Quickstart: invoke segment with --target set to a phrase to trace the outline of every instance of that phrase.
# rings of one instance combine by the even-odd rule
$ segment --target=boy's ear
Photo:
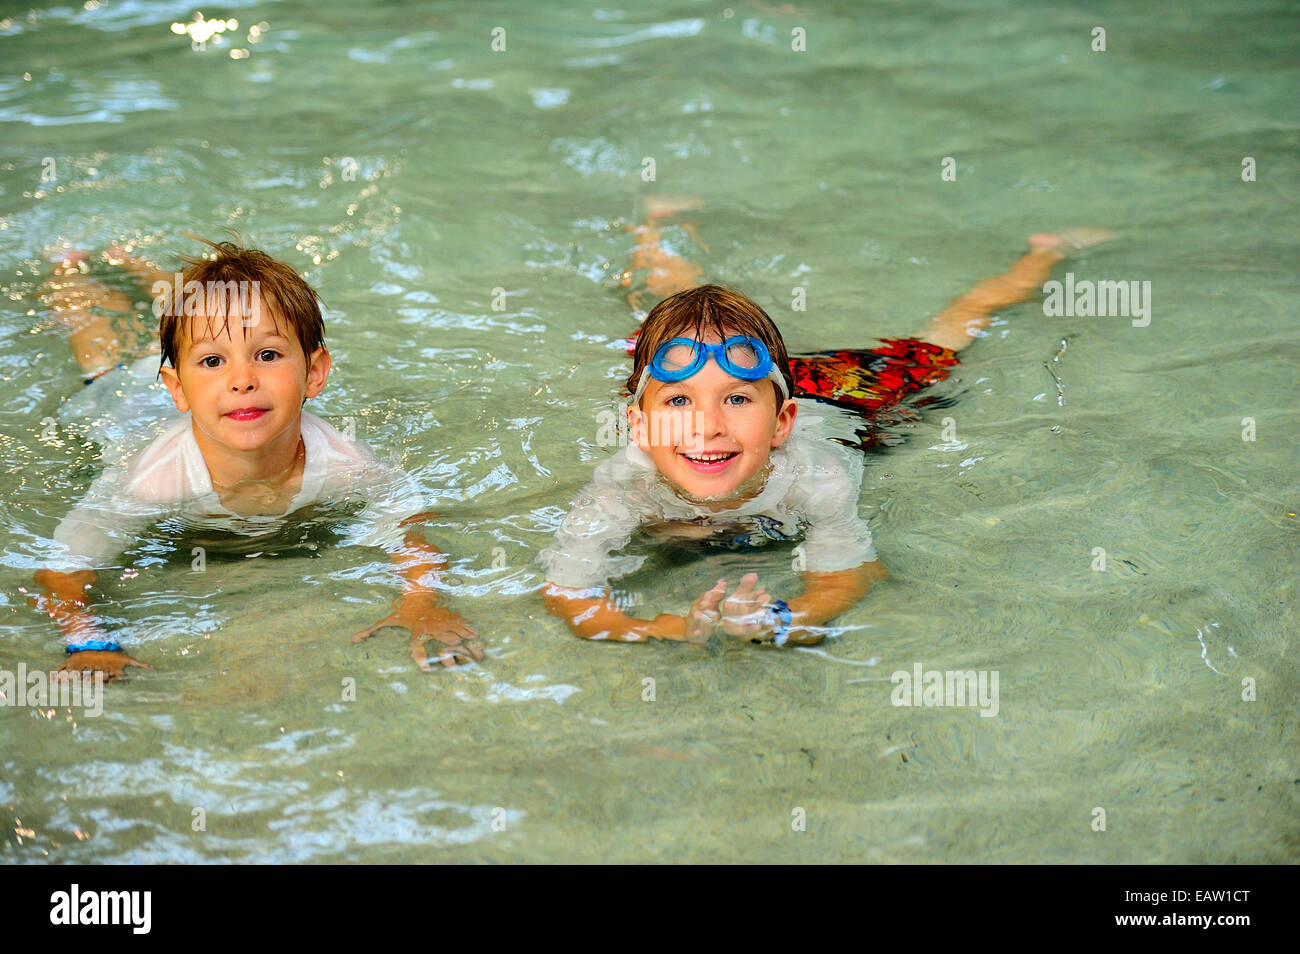
[[[642,451],[649,452],[649,447],[647,429],[646,414],[637,404],[629,404],[627,410],[629,433],[637,445]]]
[[[332,367],[332,360],[327,349],[322,346],[314,351],[308,360],[306,387],[305,392],[306,398],[314,398],[322,391],[329,373]]]
[[[797,414],[798,407],[796,400],[786,398],[777,414],[776,428],[772,440],[771,448],[776,449],[790,436]]]
[[[183,414],[189,412],[190,406],[183,392],[177,372],[173,367],[164,365],[160,369],[160,375],[178,411]]]

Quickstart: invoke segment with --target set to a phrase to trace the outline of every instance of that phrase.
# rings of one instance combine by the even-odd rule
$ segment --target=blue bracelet
[[[778,647],[784,646],[787,641],[792,618],[792,613],[787,603],[782,600],[775,600],[767,607],[778,619],[780,624],[775,631],[774,644]]]
[[[66,654],[73,654],[84,651],[121,652],[122,648],[119,643],[114,641],[102,640],[87,640],[86,642],[78,644],[70,644],[65,647]]]

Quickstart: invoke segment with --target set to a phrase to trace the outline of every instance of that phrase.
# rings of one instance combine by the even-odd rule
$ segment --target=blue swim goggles
[[[677,337],[660,346],[642,373],[633,396],[632,404],[638,404],[651,378],[666,383],[682,381],[698,373],[710,357],[728,374],[741,380],[754,381],[769,378],[775,382],[785,399],[789,399],[789,391],[784,376],[774,362],[766,345],[753,336],[737,336],[727,337],[721,344],[710,344],[684,337]]]

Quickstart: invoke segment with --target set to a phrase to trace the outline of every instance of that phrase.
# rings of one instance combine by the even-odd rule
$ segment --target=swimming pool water
[[[194,573],[185,540],[153,539],[98,582],[102,618],[155,669],[107,687],[104,714],[0,706],[0,855],[6,862],[455,861],[1285,862],[1297,859],[1297,460],[1296,21],[1286,5],[1268,2],[1128,5],[771,3],[229,3],[203,12],[239,24],[203,50],[170,29],[196,12],[182,3],[103,2],[26,8],[0,17],[0,613],[0,670],[57,661],[59,633],[25,602],[40,541],[96,475],[99,450],[58,413],[82,381],[38,293],[47,245],[95,249],[130,240],[166,268],[225,225],[302,270],[323,295],[335,373],[310,409],[403,461],[441,515],[427,533],[452,559],[448,598],[480,631],[489,658],[473,669],[419,673],[394,629],[356,647],[348,637],[386,614],[396,591],[382,551],[330,547],[329,519],[296,527],[295,546],[218,555]],[[890,576],[814,652],[583,644],[540,606],[535,556],[606,448],[597,435],[629,369],[619,343],[633,319],[609,278],[627,264],[639,195],[697,195],[703,251],[676,225],[664,240],[770,310],[795,352],[912,333],[954,295],[1011,264],[1030,233],[1086,224],[1113,228],[1120,238],[1057,268],[1084,280],[1151,281],[1151,324],[1115,317],[1048,317],[1036,302],[1006,309],[940,392],[958,400],[900,428],[905,443],[869,456],[861,503]],[[621,588],[638,615],[681,611],[716,579],[756,568],[774,593],[796,586],[789,547],[752,557],[658,558]],[[924,669],[998,671],[999,712],[891,705],[891,673]]]

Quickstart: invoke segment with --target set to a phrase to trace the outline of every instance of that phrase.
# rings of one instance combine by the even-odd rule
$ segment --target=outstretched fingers
[[[767,610],[771,598],[767,591],[759,587],[757,581],[757,574],[751,573],[745,575],[736,590],[726,601],[723,608],[723,619],[724,631],[731,635],[745,637],[761,636],[770,630],[770,621]]]
[[[717,613],[726,595],[727,583],[725,579],[720,579],[716,585],[700,597],[696,602],[694,609],[706,613]]]
[[[478,661],[484,658],[483,650],[474,643],[465,643],[460,645],[446,646],[440,651],[440,661],[446,667],[450,668],[462,663],[466,664]]]
[[[726,596],[727,584],[726,579],[720,579],[713,588],[703,594],[693,602],[685,620],[684,639],[690,642],[705,643],[722,619],[722,603]]]
[[[354,634],[352,637],[352,643],[359,643],[371,637],[375,632],[386,627],[403,625],[395,620],[396,614],[393,614],[368,628]]]
[[[483,650],[475,643],[470,642],[448,643],[441,638],[427,635],[413,637],[410,644],[410,651],[413,660],[422,671],[430,672],[433,668],[426,645],[430,640],[435,640],[439,645],[437,650],[438,660],[444,667],[452,668],[462,663],[470,663],[484,659]]]
[[[478,635],[475,628],[462,620],[450,621],[445,628],[452,634],[464,641],[475,639]]]

